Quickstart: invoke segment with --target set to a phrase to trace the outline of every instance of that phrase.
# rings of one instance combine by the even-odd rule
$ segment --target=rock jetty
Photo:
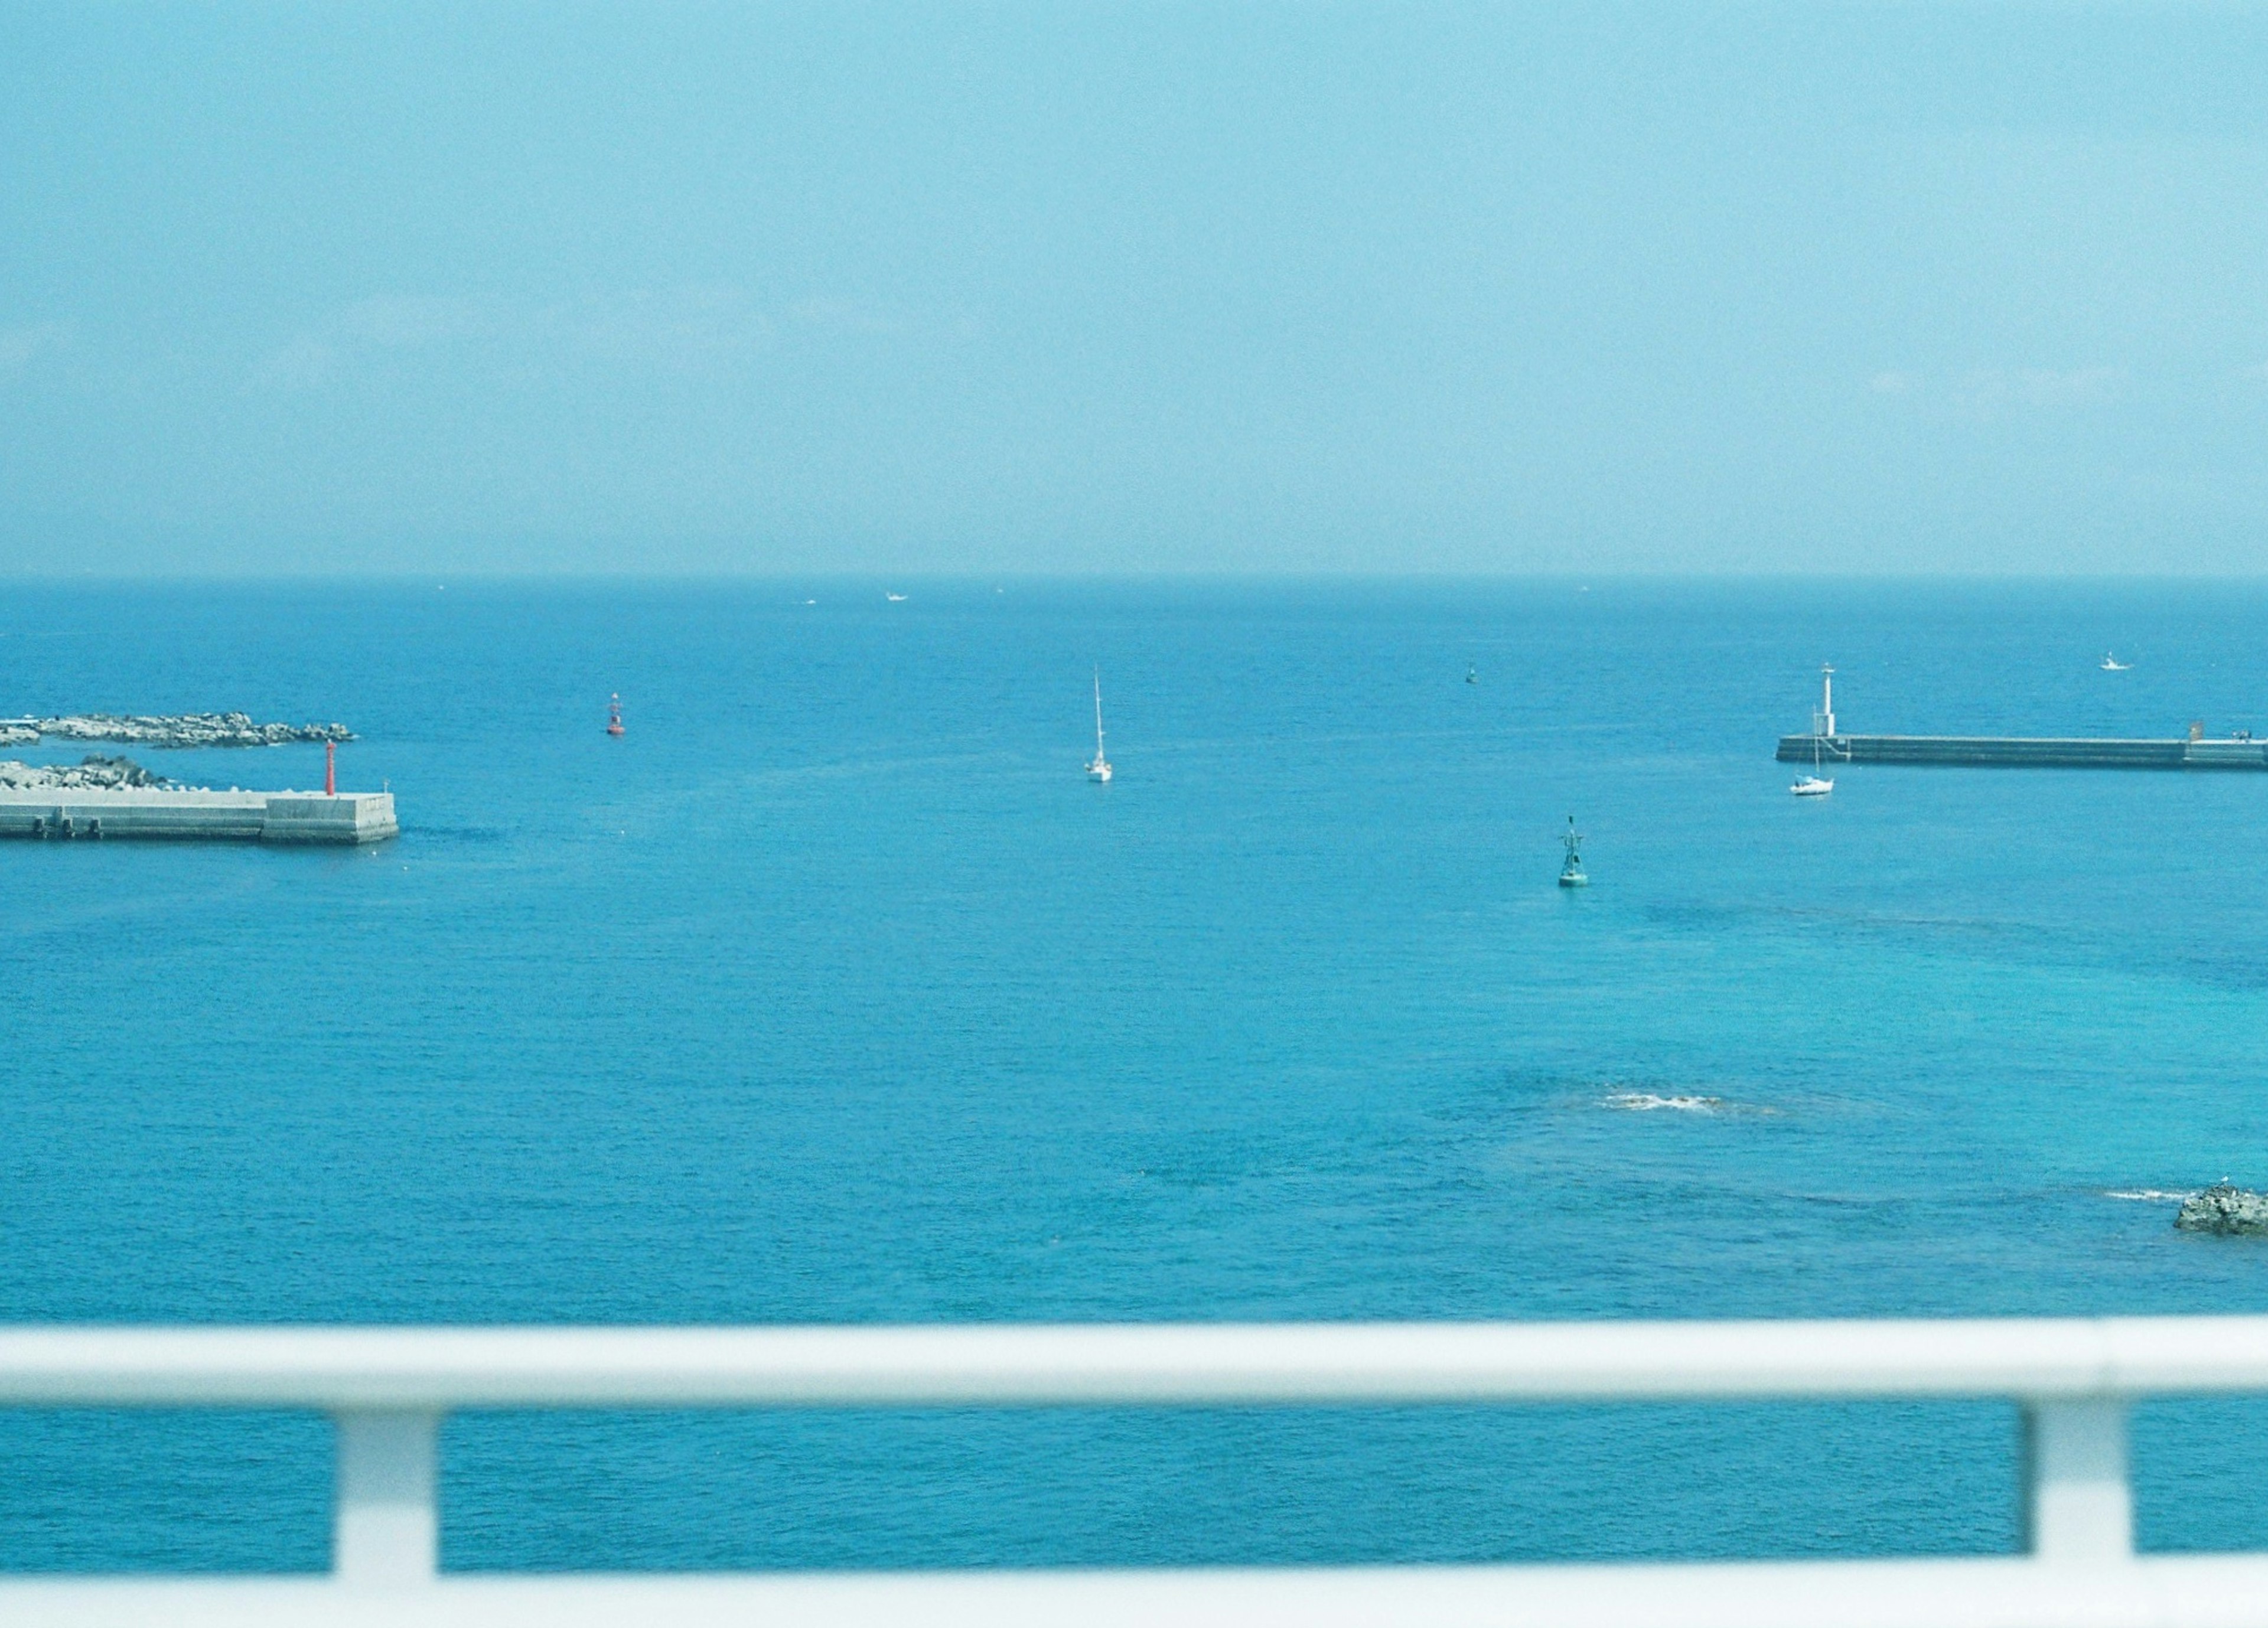
[[[127,757],[90,755],[78,765],[30,766],[17,761],[0,761],[0,790],[17,791],[111,789],[159,787],[169,783]]]
[[[339,723],[294,725],[257,722],[243,712],[158,716],[92,714],[0,719],[0,746],[33,745],[48,737],[71,740],[121,742],[159,748],[272,746],[279,744],[352,740],[356,736]]]
[[[2268,1234],[2268,1196],[2246,1190],[2223,1181],[2184,1200],[2174,1225],[2181,1230],[2222,1234]]]

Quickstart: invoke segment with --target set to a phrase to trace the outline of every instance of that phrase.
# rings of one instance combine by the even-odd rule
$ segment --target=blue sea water
[[[0,712],[212,710],[351,724],[342,783],[395,792],[403,836],[361,852],[102,843],[0,845],[0,1319],[13,1322],[743,1322],[1084,1319],[1690,1317],[2268,1310],[2268,1249],[2176,1234],[2168,1197],[2222,1175],[2268,1182],[2268,896],[2259,865],[2268,777],[1841,768],[1831,799],[1792,799],[1773,739],[1805,726],[1824,659],[1849,730],[2154,734],[2268,726],[2268,594],[2190,586],[819,582],[681,586],[444,584],[0,589]],[[463,1416],[444,1433],[445,1565],[545,1569],[1287,1562],[1992,1551],[2014,1541],[2014,1416],[2003,1406]],[[0,1413],[0,1565],[18,1570],[313,1568],[327,1564],[329,1434],[319,1418]],[[2268,1408],[2169,1403],[2142,1411],[2136,1449],[2145,1546],[2225,1548],[2268,1541],[2268,1491],[2226,1471],[2268,1448]],[[205,785],[320,785],[320,749],[144,754],[161,771]],[[1090,669],[1101,664],[1116,781],[1088,785]],[[1553,885],[1567,814],[1588,833],[1589,890]],[[618,689],[630,732],[601,733]]]

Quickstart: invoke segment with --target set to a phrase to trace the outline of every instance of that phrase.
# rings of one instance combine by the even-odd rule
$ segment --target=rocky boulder
[[[127,757],[90,755],[78,765],[51,765],[34,768],[19,762],[0,762],[0,790],[31,791],[76,789],[113,789],[161,786],[168,783]]]
[[[306,742],[344,741],[355,739],[353,733],[339,723],[295,725],[259,723],[243,712],[158,716],[79,715],[11,721],[14,728],[32,727],[39,735],[80,740],[107,740],[158,748],[249,747]]]
[[[2184,1200],[2176,1219],[2175,1226],[2181,1230],[2220,1234],[2268,1234],[2268,1196],[2240,1189],[2223,1181]]]

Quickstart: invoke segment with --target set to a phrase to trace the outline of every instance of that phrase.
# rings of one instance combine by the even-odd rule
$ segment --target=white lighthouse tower
[[[1832,677],[1835,670],[1831,665],[1822,664],[1822,688],[1821,703],[1814,714],[1812,733],[1816,736],[1831,738],[1837,734],[1832,699]]]

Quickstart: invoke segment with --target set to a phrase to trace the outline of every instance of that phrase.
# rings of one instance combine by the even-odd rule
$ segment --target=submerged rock
[[[19,762],[0,762],[0,790],[20,791],[69,789],[111,789],[160,786],[168,783],[127,757],[90,755],[78,765],[51,765],[34,768]]]
[[[339,723],[294,725],[255,722],[247,713],[231,712],[158,716],[92,714],[0,720],[0,745],[33,745],[44,737],[123,742],[155,748],[247,747],[306,742],[344,741],[355,739],[353,732]]]
[[[2183,1200],[2174,1225],[2181,1230],[2226,1234],[2268,1234],[2268,1195],[2250,1191],[2222,1182]]]

